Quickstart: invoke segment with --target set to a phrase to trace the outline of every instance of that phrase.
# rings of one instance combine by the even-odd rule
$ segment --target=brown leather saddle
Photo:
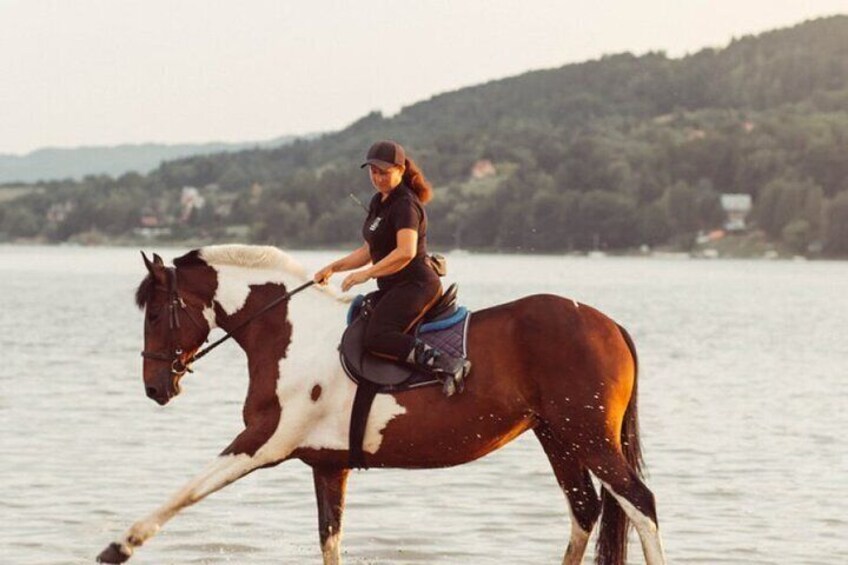
[[[355,382],[367,381],[378,385],[378,392],[393,392],[438,383],[436,379],[411,367],[372,354],[366,351],[362,345],[369,317],[369,311],[373,306],[367,297],[357,297],[350,309],[348,316],[349,324],[343,335],[339,349],[342,366],[349,377]],[[467,314],[467,309],[457,306],[457,284],[452,284],[443,294],[441,298],[426,312],[419,323],[410,330],[411,334],[418,336],[427,341],[427,335],[461,322]],[[465,351],[447,351],[455,355],[464,356]],[[430,344],[441,347],[443,344]]]

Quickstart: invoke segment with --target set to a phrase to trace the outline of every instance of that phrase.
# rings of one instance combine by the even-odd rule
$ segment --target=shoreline
[[[804,255],[794,254],[771,247],[759,253],[748,250],[744,252],[722,252],[710,246],[689,251],[676,250],[672,248],[642,249],[637,248],[609,251],[596,250],[590,251],[541,251],[533,249],[516,249],[508,250],[492,248],[468,249],[461,248],[445,249],[436,247],[429,252],[455,257],[466,255],[514,255],[552,257],[560,256],[601,260],[609,258],[640,258],[658,260],[696,260],[700,261],[743,260],[782,261],[845,261],[848,257],[817,254]],[[153,249],[157,247],[194,249],[209,245],[243,244],[250,245],[271,245],[287,250],[276,243],[260,244],[234,240],[212,241],[197,239],[173,240],[145,240],[129,238],[104,238],[97,241],[71,241],[53,242],[38,239],[6,241],[0,242],[0,247],[25,247],[122,248]],[[300,251],[331,252],[345,252],[356,246],[355,241],[347,245],[327,246],[298,245],[289,249]]]

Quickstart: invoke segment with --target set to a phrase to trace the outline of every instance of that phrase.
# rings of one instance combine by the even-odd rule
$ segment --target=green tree
[[[258,238],[269,243],[285,246],[297,245],[305,241],[310,222],[310,213],[305,203],[301,202],[290,204],[280,200],[264,212],[261,222],[258,226]]]
[[[463,231],[463,245],[473,248],[492,248],[498,238],[501,220],[500,210],[494,198],[475,199],[470,203],[466,223],[466,227]]]
[[[361,229],[365,212],[351,204],[351,205],[337,207],[333,212],[326,212],[318,217],[309,230],[309,240],[321,244],[347,244],[361,242]]]
[[[13,237],[32,237],[39,234],[42,226],[42,220],[32,209],[22,206],[6,206],[2,221],[2,231]]]
[[[837,194],[828,205],[826,210],[825,229],[825,249],[830,253],[837,255],[848,255],[848,191],[844,191]]]
[[[106,233],[116,235],[123,233],[137,226],[142,202],[132,192],[123,190],[114,190],[102,201],[98,203],[95,213],[91,219],[94,226]]]
[[[781,235],[784,242],[790,249],[796,253],[801,254],[806,252],[811,241],[812,235],[812,230],[810,224],[806,220],[797,218],[790,221],[782,230]]]
[[[252,185],[253,178],[240,164],[233,162],[228,166],[217,180],[217,182],[224,190],[233,190],[246,189]]]
[[[566,228],[564,214],[564,205],[560,196],[550,191],[540,191],[535,194],[530,202],[528,243],[533,250],[546,251],[561,249],[565,248]]]
[[[685,182],[679,181],[667,189],[663,196],[663,203],[668,218],[674,231],[678,233],[693,233],[698,230],[700,223],[699,205],[697,192]]]
[[[636,239],[637,227],[634,202],[625,196],[605,191],[596,190],[585,193],[582,197],[580,202],[581,238],[584,248],[594,248],[596,245],[601,248],[622,248],[633,244]]]
[[[673,232],[666,208],[662,203],[658,201],[641,208],[638,215],[638,224],[639,242],[652,246],[655,246],[666,242]]]
[[[795,219],[806,221],[812,237],[818,233],[820,227],[823,207],[823,191],[810,179],[801,181],[790,179],[780,178],[772,181],[766,185],[754,210],[754,216],[759,226],[769,234],[775,237],[781,237],[784,228]]]
[[[712,182],[707,179],[701,179],[696,186],[696,203],[698,214],[698,222],[701,229],[706,230],[721,227],[725,219],[725,213],[720,201],[720,195],[713,188]]]

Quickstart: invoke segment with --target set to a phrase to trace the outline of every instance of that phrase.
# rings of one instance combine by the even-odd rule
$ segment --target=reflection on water
[[[848,563],[844,498],[848,473],[846,362],[848,358],[848,263],[716,262],[463,255],[449,258],[451,281],[459,281],[461,302],[476,309],[537,292],[559,293],[600,308],[631,330],[641,357],[640,412],[651,489],[656,493],[665,546],[671,563]],[[0,467],[0,563],[88,563],[109,542],[193,475],[240,430],[240,413],[247,382],[243,356],[234,344],[220,348],[184,381],[184,394],[163,409],[145,397],[141,379],[141,317],[131,298],[144,270],[136,250],[29,247],[0,247],[0,428],[3,434]],[[424,471],[374,470],[354,473],[350,479],[344,548],[347,563],[559,563],[569,532],[565,501],[532,434],[526,434],[507,447],[475,463],[451,469]],[[320,563],[311,472],[297,461],[251,475],[181,514],[133,558],[132,563]],[[295,253],[310,269],[319,267],[335,253]],[[632,562],[642,563],[634,532],[631,536]],[[159,252],[167,258],[185,251]]]

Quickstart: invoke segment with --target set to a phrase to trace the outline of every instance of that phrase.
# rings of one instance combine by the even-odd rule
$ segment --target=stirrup
[[[465,387],[465,379],[471,368],[471,364],[469,360],[464,360],[461,369],[455,373],[443,371],[433,371],[432,373],[442,384],[442,391],[448,398],[455,394],[462,393]]]
[[[428,372],[443,384],[442,390],[444,394],[449,397],[464,390],[464,381],[471,368],[471,362],[464,358],[454,357],[427,344],[420,340],[416,340],[416,344],[406,361]]]

